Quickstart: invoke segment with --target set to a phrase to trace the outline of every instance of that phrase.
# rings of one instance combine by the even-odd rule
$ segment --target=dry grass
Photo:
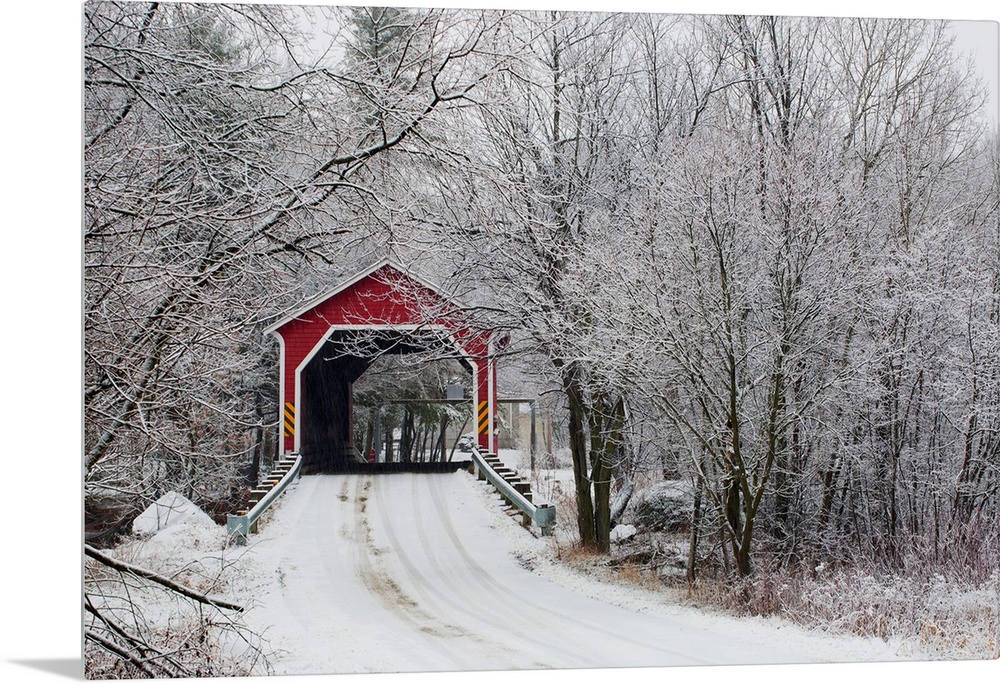
[[[664,589],[664,585],[659,576],[655,571],[646,565],[632,562],[627,562],[614,566],[613,569],[618,580],[628,585],[637,587],[651,591],[659,591]]]
[[[667,589],[654,569],[644,563],[616,560],[609,556],[592,549],[582,548],[577,545],[561,549],[558,554],[559,560],[576,571],[607,583],[659,592]]]
[[[616,546],[610,556],[580,546],[575,533],[559,541],[556,554],[559,560],[577,571],[606,582],[660,592],[671,591],[689,604],[723,609],[732,614],[748,616],[777,616],[805,627],[884,640],[896,644],[900,653],[931,659],[1000,659],[1000,570],[995,570],[984,579],[971,579],[967,573],[918,577],[850,567],[834,569],[770,568],[760,564],[752,577],[740,580],[725,576],[720,567],[714,577],[704,572],[698,582],[689,585],[680,573],[666,576],[658,565],[662,558],[648,560],[638,551],[656,548],[656,539],[635,539],[626,546]]]
[[[893,575],[871,568],[772,568],[760,559],[755,575],[742,581],[726,576],[721,566],[704,564],[698,583],[688,584],[681,570],[673,574],[662,573],[664,556],[646,561],[640,551],[664,552],[669,537],[638,537],[624,546],[616,546],[610,556],[580,546],[576,526],[575,498],[570,488],[556,486],[551,493],[559,514],[556,542],[556,558],[575,570],[607,582],[659,591],[668,587],[689,604],[721,608],[735,615],[778,616],[803,626],[887,640],[899,644],[900,651],[927,658],[952,659],[1000,659],[1000,570],[984,568],[997,554],[979,544],[971,545],[966,555],[949,559],[952,565],[964,571],[947,574],[934,574],[926,563]]]
[[[689,588],[686,599],[693,604],[719,606],[740,615],[776,615],[808,627],[821,627],[840,632],[898,642],[902,652],[942,659],[1000,659],[1000,571],[983,582],[974,584],[938,575],[925,579],[873,574],[855,570],[841,570],[813,575],[783,571],[759,571],[754,577],[738,581],[702,581]]]

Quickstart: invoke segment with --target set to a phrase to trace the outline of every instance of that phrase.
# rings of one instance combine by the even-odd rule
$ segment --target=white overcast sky
[[[1000,25],[996,20],[956,21],[952,25],[956,36],[956,50],[973,54],[979,72],[991,94],[989,108],[994,126],[1000,119],[1000,96],[1000,59],[998,55],[998,33],[1000,33]]]
[[[481,7],[521,8],[525,7],[591,10],[710,14],[742,12],[760,14],[770,13],[787,15],[806,14],[817,16],[870,16],[945,19],[953,20],[953,28],[956,38],[956,50],[974,56],[980,75],[991,94],[987,115],[995,125],[999,119],[998,108],[1000,88],[998,38],[1000,26],[997,21],[1000,12],[984,8],[985,3],[958,2],[948,3],[945,15],[945,5],[920,2],[898,3],[875,0],[871,2],[832,2],[817,0],[806,5],[800,2],[711,0],[696,2],[681,0],[654,2],[647,0],[621,0],[617,3],[606,0],[549,0],[545,2],[526,2],[522,0],[400,0],[385,2],[370,0],[369,4],[391,4],[412,6]],[[309,1],[301,4],[321,5],[330,3]]]

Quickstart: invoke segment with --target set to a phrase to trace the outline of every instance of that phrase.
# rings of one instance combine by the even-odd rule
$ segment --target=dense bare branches
[[[485,267],[477,276],[513,314],[511,324],[523,331],[522,346],[546,358],[569,411],[579,510],[586,515],[602,482],[617,479],[624,490],[635,467],[625,456],[649,452],[649,445],[618,443],[610,471],[602,472],[602,434],[615,444],[625,435],[656,435],[663,468],[693,481],[711,507],[702,524],[712,525],[735,571],[748,575],[757,538],[789,564],[854,548],[890,563],[905,563],[904,539],[947,525],[957,480],[966,483],[965,455],[991,449],[993,433],[971,409],[995,371],[982,368],[982,322],[994,320],[985,294],[995,279],[995,266],[964,269],[971,251],[991,254],[996,215],[984,212],[989,180],[977,107],[981,100],[965,67],[952,53],[946,25],[937,22],[733,17],[582,17],[536,13],[516,16],[506,45],[521,47],[515,66],[495,87],[504,106],[490,107],[478,138],[489,152],[456,183],[472,199],[465,223],[485,228],[457,233],[468,239],[467,259]],[[581,540],[599,542],[594,520],[579,519]],[[972,361],[979,371],[958,379]]]
[[[265,674],[266,665],[260,637],[248,631],[237,619],[242,607],[217,595],[225,585],[226,560],[206,558],[201,562],[160,572],[98,550],[88,545],[85,550],[84,634],[88,675],[101,678],[162,677],[182,677]],[[215,542],[221,541],[224,535],[214,534]],[[199,583],[208,590],[200,591]]]
[[[390,150],[404,156],[441,149],[427,139],[436,112],[460,105],[491,70],[492,63],[468,65],[481,40],[492,28],[488,15],[420,11],[407,13],[395,28],[404,50],[376,60],[385,73],[377,79],[371,63],[357,58],[345,64],[303,66],[301,58],[287,52],[296,43],[291,10],[274,7],[97,3],[88,4],[86,15],[85,229],[87,476],[139,493],[144,480],[206,497],[207,473],[217,473],[222,496],[261,442],[261,427],[273,420],[261,399],[272,383],[260,346],[261,322],[311,283],[310,263],[330,264],[370,233],[379,174],[373,162]],[[132,464],[142,475],[117,469],[119,463]],[[108,454],[125,459],[105,466]]]
[[[323,285],[321,279],[350,266],[350,259],[377,251],[371,211],[385,196],[379,182],[383,157],[445,157],[448,146],[435,131],[435,119],[463,105],[495,65],[473,57],[495,19],[488,14],[413,10],[398,23],[405,50],[379,63],[389,69],[384,79],[375,78],[364,60],[313,62],[306,57],[300,18],[291,7],[168,3],[90,2],[84,15],[84,413],[84,468],[88,519],[107,509],[125,521],[168,490],[178,491],[200,505],[233,508],[273,450],[277,400],[274,373],[277,350],[261,338],[265,321]],[[131,664],[130,675],[189,676],[209,672],[142,642],[149,630],[127,629],[89,592],[93,628],[87,631],[92,643]],[[335,41],[362,39],[330,21],[331,56],[343,47]]]

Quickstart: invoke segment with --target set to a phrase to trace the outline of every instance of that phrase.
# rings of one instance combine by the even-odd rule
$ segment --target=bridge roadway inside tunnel
[[[265,635],[276,654],[271,660],[276,674],[490,670],[836,661],[819,640],[808,648],[777,640],[763,639],[758,631],[745,635],[737,625],[721,629],[712,619],[691,609],[664,605],[638,610],[590,598],[570,584],[550,580],[519,563],[512,550],[516,535],[529,535],[504,516],[485,491],[485,485],[464,472],[445,474],[329,474],[304,476],[292,485],[244,558],[255,599],[245,616],[248,626]]]

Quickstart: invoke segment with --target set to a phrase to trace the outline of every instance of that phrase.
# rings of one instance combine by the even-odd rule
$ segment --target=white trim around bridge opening
[[[454,348],[468,363],[472,370],[472,385],[471,400],[473,416],[476,410],[476,390],[478,378],[478,359],[467,352],[446,326],[438,324],[406,324],[402,325],[380,324],[367,325],[355,324],[331,325],[317,343],[294,370],[294,386],[296,414],[296,422],[294,436],[294,452],[301,451],[301,437],[303,430],[303,413],[301,409],[301,374],[304,369],[336,331],[349,331],[378,330],[408,332],[426,330],[444,333],[443,337],[448,339]],[[493,384],[492,373],[488,373],[488,380],[490,387],[490,431],[491,439],[494,434],[493,415],[495,409],[492,392]],[[284,380],[282,376],[279,393],[279,418],[284,414]],[[279,340],[281,356],[280,360],[281,368],[284,368],[284,342],[279,334],[274,334]],[[279,419],[279,442],[281,446],[281,453],[285,454],[283,434]],[[489,351],[492,352],[492,342],[489,342]],[[488,356],[487,364],[491,363]]]

